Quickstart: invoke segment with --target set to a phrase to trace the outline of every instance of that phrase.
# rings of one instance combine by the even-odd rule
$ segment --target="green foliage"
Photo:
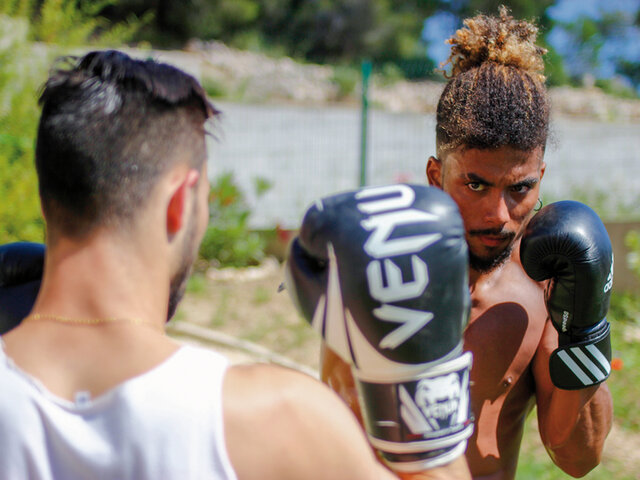
[[[233,39],[234,35],[255,21],[259,13],[259,4],[252,0],[230,0],[214,2],[202,0],[195,0],[189,4],[184,4],[190,11],[187,20],[189,35],[197,38],[206,39],[216,38],[228,41]]]
[[[62,47],[68,48],[74,46],[116,41],[120,43],[130,38],[143,21],[132,17],[126,23],[111,25],[96,15],[99,10],[110,2],[104,1],[96,2],[68,0],[0,0],[0,108],[0,234],[0,243],[22,240],[27,241],[44,241],[44,223],[40,210],[36,175],[33,162],[35,138],[39,114],[37,102],[39,88],[46,77],[47,67],[53,56],[59,54]],[[55,44],[51,45],[34,44],[31,40]]]
[[[633,62],[628,60],[621,60],[618,64],[616,68],[616,72],[630,79],[633,84],[640,87],[640,61]],[[640,19],[640,8],[638,11],[638,16]]]
[[[227,96],[228,93],[228,89],[224,82],[216,78],[212,77],[204,77],[202,80],[202,85],[208,96],[212,98],[219,98]]]
[[[514,17],[535,21],[540,27],[539,43],[550,50],[545,58],[548,81],[551,86],[577,82],[583,73],[593,69],[604,41],[616,35],[618,27],[633,24],[633,19],[625,19],[623,13],[614,11],[597,20],[583,17],[570,24],[559,24],[546,13],[555,0],[462,0],[458,1],[430,0],[320,0],[316,1],[282,0],[193,0],[186,2],[175,2],[151,0],[100,0],[94,3],[87,0],[54,0],[63,7],[57,10],[62,22],[71,23],[71,16],[64,13],[64,6],[74,2],[87,13],[96,12],[114,21],[125,22],[132,15],[147,19],[146,15],[153,15],[153,21],[146,22],[136,37],[167,47],[178,47],[193,38],[218,40],[238,48],[264,52],[271,52],[320,63],[356,63],[367,57],[376,63],[395,62],[418,58],[426,60],[425,47],[420,40],[424,19],[438,12],[447,11],[461,19],[483,13],[496,14],[500,5],[507,4]],[[569,72],[564,59],[547,44],[546,37],[556,24],[565,28],[576,41],[575,52],[580,59],[577,71]],[[617,59],[617,72],[638,85],[640,63]],[[399,65],[407,78],[428,78],[433,71],[432,66],[412,77],[410,71]],[[38,0],[3,0],[12,4],[28,4]]]
[[[570,78],[564,66],[564,61],[561,55],[559,55],[555,49],[542,41],[542,46],[547,49],[547,54],[543,57],[545,65],[544,73],[547,78],[547,84],[551,86],[556,86],[565,85],[570,82]]]
[[[345,66],[336,66],[333,71],[333,74],[331,80],[338,88],[338,98],[344,98],[349,96],[354,92],[356,87],[360,80],[360,74],[359,70],[353,67]]]
[[[145,30],[140,38],[167,43],[184,42],[192,38],[215,39],[236,47],[262,51],[280,51],[292,56],[318,62],[354,62],[367,55],[376,61],[425,54],[419,40],[423,19],[435,10],[438,0],[328,0],[317,1],[281,0],[192,0],[188,2],[160,2],[149,0],[117,0],[101,12],[113,20],[123,20],[127,13],[135,12],[139,16],[152,11],[155,18],[152,27]]]
[[[474,15],[480,12],[491,14],[497,14],[500,5],[507,5],[510,9],[514,17],[518,18],[535,19],[541,19],[544,15],[547,8],[555,3],[554,0],[513,0],[506,2],[503,0],[469,0],[462,2],[458,2],[460,14],[465,17]]]
[[[0,243],[22,240],[29,241],[43,241],[43,222],[40,212],[35,171],[33,164],[34,146],[34,139],[37,127],[38,110],[36,101],[39,78],[44,69],[44,58],[27,43],[28,25],[26,20],[0,15],[0,106],[0,199]]]
[[[266,241],[264,237],[250,229],[249,220],[251,212],[244,194],[236,184],[231,173],[227,173],[218,177],[211,189],[209,200],[211,219],[200,248],[200,257],[219,267],[241,267],[259,264],[265,255]],[[254,186],[257,197],[264,194],[271,186],[265,179],[258,179]]]
[[[629,267],[634,274],[640,279],[640,231],[631,231],[626,235],[625,240],[625,244],[630,252],[628,259]]]
[[[376,78],[380,84],[384,86],[393,84],[408,77],[403,69],[395,63],[386,62],[376,69]]]
[[[634,433],[640,433],[640,418],[637,414],[637,395],[633,395],[633,390],[630,386],[638,385],[640,381],[640,348],[638,348],[639,330],[639,323],[631,324],[618,321],[615,312],[609,312],[609,319],[612,323],[612,348],[613,358],[619,358],[622,362],[622,368],[618,370],[613,370],[607,383],[611,391],[614,402],[614,417],[624,429]],[[636,299],[635,317],[640,316],[640,302]]]
[[[601,89],[605,93],[620,98],[635,99],[639,96],[637,91],[615,79],[597,79],[595,82],[595,86]]]
[[[186,292],[190,294],[198,295],[204,293],[206,289],[206,285],[207,281],[205,276],[200,272],[196,271],[190,276],[187,282],[186,288]]]
[[[627,198],[623,199],[616,193],[621,187],[614,182],[604,189],[595,185],[585,184],[579,187],[573,187],[561,198],[554,197],[553,195],[543,195],[542,201],[545,204],[551,203],[555,201],[567,199],[578,201],[589,205],[602,219],[609,220],[627,220],[638,219],[638,211],[637,206],[640,201],[640,194],[632,194]]]
[[[93,32],[104,25],[97,13],[107,3],[103,1],[93,3],[64,0],[50,0],[45,2],[37,12],[35,20],[32,26],[32,35],[35,40],[63,45],[77,45],[86,42]]]

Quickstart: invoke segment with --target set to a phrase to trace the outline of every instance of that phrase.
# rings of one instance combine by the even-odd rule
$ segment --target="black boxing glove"
[[[546,290],[547,309],[554,326],[559,334],[559,347],[550,356],[550,372],[553,383],[559,388],[572,390],[584,388],[601,383],[609,377],[611,360],[610,325],[606,319],[613,280],[613,256],[611,243],[607,231],[597,214],[590,207],[575,201],[562,201],[545,206],[530,221],[523,236],[520,248],[521,262],[528,275],[536,281],[551,279]]]
[[[45,246],[38,243],[18,242],[0,246],[0,334],[7,332],[16,326],[31,310],[40,287],[44,264]]]
[[[469,388],[471,353],[462,351],[462,334],[468,320],[470,301],[468,286],[468,256],[462,221],[455,203],[446,193],[434,187],[402,185],[393,185],[357,190],[324,198],[307,210],[298,237],[291,243],[285,271],[287,289],[300,312],[323,337],[327,345],[351,365],[370,442],[390,467],[399,472],[420,471],[447,463],[464,453],[473,425],[470,415]]]

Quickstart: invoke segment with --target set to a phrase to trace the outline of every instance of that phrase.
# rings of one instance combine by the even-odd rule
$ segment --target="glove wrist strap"
[[[420,471],[448,463],[464,453],[468,439],[473,431],[473,423],[470,414],[469,389],[469,377],[472,359],[471,352],[466,352],[461,356],[440,364],[412,380],[400,383],[377,383],[356,379],[363,408],[366,429],[371,443],[381,454],[385,462],[395,471],[406,472]]]
[[[598,335],[592,335],[586,340],[559,346],[552,354],[549,361],[551,380],[556,387],[568,390],[574,390],[586,388],[601,383],[607,379],[611,370],[610,364],[611,358],[610,329],[609,323],[605,321],[605,325],[600,331]]]

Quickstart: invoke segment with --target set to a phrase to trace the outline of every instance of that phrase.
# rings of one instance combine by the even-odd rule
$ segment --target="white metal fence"
[[[319,197],[358,186],[360,162],[360,112],[358,107],[306,107],[286,105],[248,105],[220,103],[219,107],[223,112],[218,141],[210,142],[209,174],[213,177],[224,172],[233,172],[235,179],[247,196],[252,209],[251,224],[256,228],[271,228],[278,224],[284,228],[296,228],[307,205]],[[640,213],[636,206],[640,200],[640,124],[623,124],[561,119],[553,124],[553,131],[546,155],[547,169],[542,185],[543,196],[549,200],[573,198],[587,202],[607,216],[624,211],[637,219]],[[435,152],[435,117],[429,114],[393,113],[372,109],[369,113],[367,184],[375,185],[398,182],[425,183],[425,168],[427,157]],[[257,177],[270,181],[272,187],[262,197],[256,198],[253,183]]]

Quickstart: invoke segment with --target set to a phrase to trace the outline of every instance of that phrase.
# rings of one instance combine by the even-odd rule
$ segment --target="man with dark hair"
[[[93,52],[52,73],[42,95],[42,115],[38,132],[36,159],[47,238],[44,273],[38,296],[29,316],[0,339],[0,477],[4,479],[235,479],[392,478],[392,474],[378,463],[359,425],[338,397],[323,384],[301,373],[269,365],[228,366],[226,358],[212,351],[181,345],[165,335],[163,328],[178,302],[208,220],[205,122],[219,116],[199,84],[191,77],[168,65],[134,60],[120,52]],[[11,269],[25,270],[19,251],[10,252],[7,259]]]
[[[610,370],[609,325],[604,317],[608,306],[613,266],[609,238],[596,215],[577,202],[561,202],[547,206],[530,222],[539,198],[540,182],[545,171],[544,154],[549,127],[549,104],[544,83],[542,49],[535,44],[537,28],[528,22],[514,20],[503,6],[498,17],[481,15],[465,21],[465,26],[450,39],[452,72],[438,104],[436,134],[437,157],[429,157],[426,172],[429,183],[446,191],[455,201],[463,217],[470,258],[471,317],[464,334],[465,350],[472,352],[474,360],[471,375],[471,399],[476,427],[465,454],[474,479],[514,479],[526,415],[536,406],[541,439],[553,461],[571,476],[581,477],[599,464],[603,445],[612,424],[612,398],[604,381]],[[358,409],[350,371],[333,351],[323,350],[323,379]],[[548,285],[539,281],[551,279]]]

